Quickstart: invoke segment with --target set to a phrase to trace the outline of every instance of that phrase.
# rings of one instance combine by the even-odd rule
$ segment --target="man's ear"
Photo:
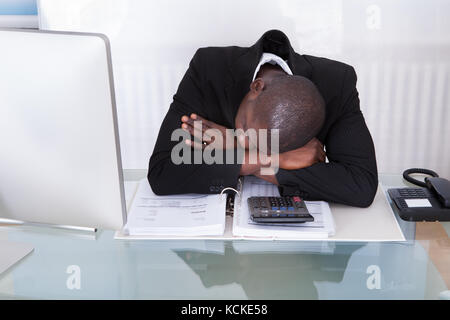
[[[258,94],[258,95],[262,92],[266,85],[263,79],[261,78],[256,78],[250,85],[250,91],[254,94]]]

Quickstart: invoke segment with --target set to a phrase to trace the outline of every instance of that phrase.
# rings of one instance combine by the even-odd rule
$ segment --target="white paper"
[[[225,226],[225,213],[226,197],[221,195],[211,195],[191,194],[164,196],[158,196],[153,193],[146,179],[143,179],[140,183],[132,205],[124,231],[130,235],[174,235],[178,236],[207,235],[223,235]]]
[[[235,211],[233,225],[233,235],[244,237],[263,237],[283,239],[308,239],[327,238],[335,233],[334,223],[328,203],[321,201],[309,201],[305,202],[309,212],[314,218],[314,222],[309,222],[297,224],[263,224],[256,224],[251,219],[247,203],[247,199],[252,196],[280,196],[277,186],[255,177],[245,177],[243,185],[242,193],[239,200],[240,204],[236,206]]]
[[[128,213],[131,208],[131,205],[139,185],[139,181],[124,181],[124,189],[127,211]]]

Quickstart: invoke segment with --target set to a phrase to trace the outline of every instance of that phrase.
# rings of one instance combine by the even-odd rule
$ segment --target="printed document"
[[[277,186],[258,178],[251,176],[246,176],[244,180],[242,191],[239,201],[235,208],[233,223],[233,236],[256,237],[264,237],[284,239],[296,239],[309,238],[307,239],[327,238],[335,233],[334,221],[328,203],[323,201],[305,201],[307,207],[309,212],[314,218],[314,222],[309,222],[294,224],[268,224],[254,223],[250,217],[250,212],[247,203],[248,198],[254,196],[280,196]]]
[[[127,223],[124,228],[124,232],[130,235],[161,235],[192,236],[203,235],[207,236],[214,235],[223,235],[225,227],[225,215],[226,195],[212,195],[190,194],[163,196],[158,196],[153,193],[146,179],[140,181],[140,183],[129,213]]]

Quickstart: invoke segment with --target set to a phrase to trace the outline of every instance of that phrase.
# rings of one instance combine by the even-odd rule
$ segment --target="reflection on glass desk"
[[[113,240],[114,231],[100,230],[96,234],[42,227],[22,226],[0,226],[0,239],[31,243],[35,248],[34,252],[0,276],[0,298],[37,299],[278,299],[437,299],[449,286],[450,246],[447,224],[441,223],[415,224],[411,222],[406,228],[413,231],[413,239],[405,242],[375,242],[365,243],[306,241],[261,241],[181,240],[133,241]],[[401,176],[382,175],[380,179],[383,184],[390,186],[403,186]],[[127,171],[124,176],[129,180],[136,180],[146,175],[144,171]]]

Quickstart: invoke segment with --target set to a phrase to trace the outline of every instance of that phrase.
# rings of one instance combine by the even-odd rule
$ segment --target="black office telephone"
[[[389,189],[388,193],[398,209],[400,217],[404,220],[411,221],[450,221],[450,181],[443,178],[439,178],[438,174],[432,170],[416,168],[412,168],[404,171],[403,176],[405,180],[422,188],[399,188]],[[429,175],[432,177],[426,177],[423,182],[413,178],[410,175],[416,173]]]

